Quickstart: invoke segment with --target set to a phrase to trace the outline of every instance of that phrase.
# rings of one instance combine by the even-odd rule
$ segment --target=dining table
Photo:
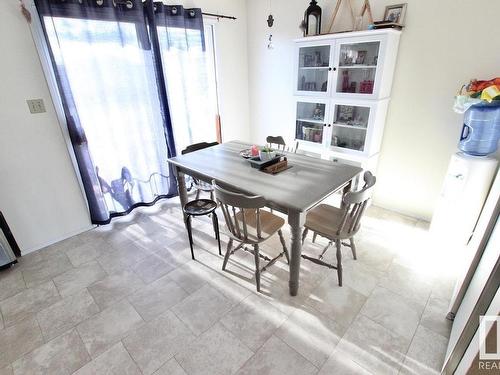
[[[300,268],[302,245],[302,232],[308,211],[333,193],[340,191],[346,192],[352,189],[353,181],[363,170],[359,167],[316,158],[296,153],[284,152],[287,159],[288,169],[273,175],[252,167],[248,161],[240,155],[240,151],[251,148],[251,144],[239,141],[229,141],[218,145],[167,159],[172,164],[177,181],[179,196],[182,207],[188,202],[185,174],[210,183],[214,180],[225,187],[248,195],[264,197],[269,208],[286,214],[291,233],[289,276],[289,291],[292,296],[296,296],[299,290]]]

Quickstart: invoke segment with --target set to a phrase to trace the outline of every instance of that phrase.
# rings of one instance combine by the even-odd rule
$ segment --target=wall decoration
[[[337,0],[337,3],[334,9],[332,17],[328,31],[329,33],[333,33],[333,28],[336,17],[341,5],[343,1],[344,0]],[[350,30],[346,30],[346,31],[350,31],[354,30],[355,22],[355,18],[351,2],[351,0],[346,0],[350,11],[351,17],[352,28]]]
[[[318,6],[316,0],[311,0],[309,6],[306,10],[304,14],[304,36],[318,35],[321,34],[321,22],[322,12],[321,7]]]
[[[355,30],[362,30],[363,18],[366,12],[368,16],[368,22],[370,25],[373,24],[373,18],[370,5],[369,0],[364,0],[364,1],[363,5],[359,14],[356,18],[355,25]]]
[[[269,2],[269,10],[270,14],[268,16],[267,20],[267,24],[269,28],[272,28],[274,24],[274,18],[272,14],[272,5],[271,0]],[[273,34],[272,36],[271,32],[268,37],[268,41],[267,48],[271,50],[272,49],[274,49],[274,45],[272,41]]]
[[[387,6],[385,10],[384,17],[384,21],[387,22],[394,23],[403,26],[406,13],[407,3],[402,3],[404,4],[399,4]]]

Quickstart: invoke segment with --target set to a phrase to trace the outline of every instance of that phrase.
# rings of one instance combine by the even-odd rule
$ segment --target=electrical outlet
[[[43,100],[44,99],[33,99],[25,101],[27,102],[31,114],[42,113],[46,112],[45,106]]]

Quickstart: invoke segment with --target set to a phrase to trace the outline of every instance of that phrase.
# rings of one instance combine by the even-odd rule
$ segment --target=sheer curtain
[[[178,5],[165,5],[160,2],[155,2],[155,20],[168,95],[168,100],[170,104],[175,140],[178,149],[184,149],[187,145],[204,141],[209,142],[216,140],[215,124],[217,109],[215,74],[213,54],[207,53],[202,13],[200,9],[186,9]]]
[[[89,205],[92,222],[98,224],[108,223],[113,216],[126,214],[136,206],[153,204],[158,199],[176,194],[176,184],[166,158],[176,155],[168,103],[166,99],[164,76],[157,68],[162,66],[159,53],[155,53],[147,31],[154,31],[143,5],[139,0],[116,1],[106,0],[68,1],[60,0],[35,0],[46,36],[72,142]]]

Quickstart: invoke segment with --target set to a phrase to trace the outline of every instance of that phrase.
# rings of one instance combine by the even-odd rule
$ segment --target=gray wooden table
[[[307,211],[327,197],[340,189],[349,190],[351,186],[351,182],[363,169],[348,165],[340,164],[296,154],[287,154],[289,164],[291,168],[276,175],[267,174],[251,167],[248,161],[239,156],[239,151],[250,147],[249,144],[237,141],[232,141],[212,147],[169,159],[175,167],[181,204],[187,203],[187,195],[184,176],[186,174],[208,182],[214,180],[229,187],[247,194],[264,196],[270,207],[288,215],[288,222],[291,228],[291,251],[289,285],[291,296],[297,295],[299,284],[299,274],[302,248],[301,235]]]

